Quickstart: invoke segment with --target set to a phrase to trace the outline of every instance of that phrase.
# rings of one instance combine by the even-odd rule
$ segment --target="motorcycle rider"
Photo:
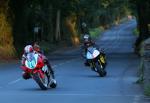
[[[44,63],[48,66],[50,73],[51,74],[53,79],[56,78],[54,76],[54,72],[51,65],[46,57],[40,47],[36,41],[33,45],[33,47],[34,51],[40,54],[42,54],[42,55],[44,59]]]
[[[24,66],[25,64],[26,59],[28,54],[31,53],[35,52],[34,51],[32,45],[29,45],[25,46],[23,55],[22,56],[21,61],[21,65]],[[28,74],[24,69],[22,76],[24,79],[28,79],[31,78],[30,74]]]
[[[89,34],[85,34],[83,38],[84,40],[84,48],[86,49],[90,46],[94,46],[95,44],[94,40],[93,42],[90,35]]]
[[[100,51],[104,58],[105,58],[105,54],[102,48],[101,50],[98,45],[96,45],[94,41],[93,42],[89,34],[85,34],[83,38],[84,38],[84,44],[83,48],[85,49],[85,55],[87,52],[87,48],[91,46],[98,48],[96,49]],[[89,62],[86,58],[84,65],[85,63],[85,66],[90,66]],[[106,60],[105,62],[104,69],[106,65],[107,65]]]
[[[31,45],[29,45],[25,46],[24,51],[24,55],[23,53],[21,63],[24,67],[25,63],[25,61],[29,53],[38,53],[41,57],[42,55],[43,61],[47,66],[50,72],[49,74],[48,72],[48,76],[51,76],[51,80],[55,81],[53,80],[55,80],[54,73],[54,72],[48,60],[41,51],[40,46],[35,42],[33,46]],[[24,71],[22,76],[23,76],[24,79],[28,79],[31,78],[30,74],[29,74],[25,71]]]
[[[84,39],[83,44],[84,42],[83,49],[86,51],[84,51],[86,55],[87,51],[87,48],[91,46],[96,46],[94,40],[93,42],[89,34],[84,34],[83,39]],[[85,66],[89,66],[88,60],[86,58],[84,65],[85,63]]]

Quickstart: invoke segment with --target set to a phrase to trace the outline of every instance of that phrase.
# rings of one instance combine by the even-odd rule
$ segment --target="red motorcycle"
[[[44,90],[48,89],[49,85],[51,86],[49,87],[55,88],[56,86],[56,80],[51,79],[51,75],[49,70],[46,64],[44,63],[42,55],[41,55],[37,53],[29,53],[29,55],[28,53],[25,61],[25,65],[20,67],[22,68],[22,69],[32,77],[42,90]]]

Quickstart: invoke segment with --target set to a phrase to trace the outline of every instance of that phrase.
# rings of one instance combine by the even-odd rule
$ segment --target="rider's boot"
[[[50,65],[48,66],[50,75],[49,80],[50,78],[49,86],[52,88],[56,88],[57,84],[56,80],[55,79],[54,72]]]
[[[23,72],[22,76],[24,80],[25,79],[26,80],[31,78],[30,74],[29,73]]]
[[[90,66],[89,62],[87,61],[89,60],[85,60],[84,65],[86,66]]]

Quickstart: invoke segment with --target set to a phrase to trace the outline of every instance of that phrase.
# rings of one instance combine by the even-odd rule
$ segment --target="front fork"
[[[103,68],[104,69],[106,64],[106,60],[105,56],[101,55],[100,54],[98,61],[101,66],[101,68]]]
[[[96,65],[93,60],[92,62],[91,60],[90,65],[90,66],[93,71],[98,71],[96,69]]]
[[[104,69],[103,63],[105,63],[105,61],[104,56],[102,59],[102,56],[99,56],[98,61],[98,66],[99,64],[101,68]],[[97,71],[95,62],[93,60],[91,63],[90,61],[90,66],[92,70]]]

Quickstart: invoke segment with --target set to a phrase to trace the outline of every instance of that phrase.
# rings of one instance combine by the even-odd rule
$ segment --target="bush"
[[[144,93],[146,96],[150,96],[150,86],[149,86],[145,88]]]
[[[101,36],[101,34],[104,30],[104,28],[102,27],[97,27],[99,28],[90,29],[89,32],[92,38],[97,38],[100,34]]]
[[[139,70],[138,72],[139,78],[136,82],[136,83],[143,84],[144,80],[144,65],[143,60],[141,60]]]
[[[133,30],[133,34],[137,36],[139,36],[139,30],[137,28]]]

